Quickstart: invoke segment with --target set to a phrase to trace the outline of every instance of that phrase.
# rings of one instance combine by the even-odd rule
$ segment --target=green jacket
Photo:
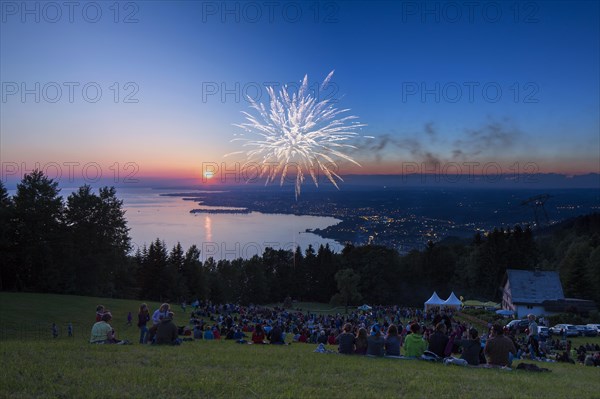
[[[424,352],[427,348],[427,343],[423,339],[422,335],[413,333],[406,335],[404,346],[404,352],[405,356],[414,357],[420,357]]]

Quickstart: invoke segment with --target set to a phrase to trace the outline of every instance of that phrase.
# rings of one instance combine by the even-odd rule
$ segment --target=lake
[[[266,247],[277,249],[295,249],[298,245],[304,250],[310,245],[318,249],[319,245],[329,244],[333,251],[339,252],[344,247],[339,243],[330,239],[325,239],[312,233],[307,233],[306,229],[325,228],[341,221],[332,217],[302,216],[283,214],[265,214],[257,212],[243,213],[190,213],[191,209],[210,208],[200,206],[194,201],[185,201],[179,197],[160,196],[162,194],[177,193],[177,190],[155,190],[142,188],[130,189],[117,189],[118,196],[123,199],[134,250],[159,238],[165,241],[169,249],[179,241],[186,251],[191,245],[196,245],[201,250],[201,261],[212,257],[216,260],[222,259],[249,258],[255,255],[261,255]],[[67,195],[63,189],[62,195]]]

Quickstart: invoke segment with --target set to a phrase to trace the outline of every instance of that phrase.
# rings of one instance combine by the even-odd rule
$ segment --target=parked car
[[[558,324],[550,328],[550,332],[553,334],[557,335],[561,335],[561,331],[566,331],[566,335],[569,337],[575,337],[579,335],[579,333],[575,326],[570,324]]]
[[[587,326],[586,336],[595,337],[599,335],[600,335],[600,333],[597,329],[593,327]]]
[[[598,334],[600,334],[600,324],[587,324],[588,327],[591,327],[597,330]]]
[[[529,324],[529,322],[526,318],[525,320],[513,320],[506,325],[507,328],[511,331],[516,330],[523,331],[528,328]]]
[[[550,337],[551,333],[549,328],[544,326],[538,326],[538,334],[540,337],[544,337],[546,338]]]
[[[577,325],[575,326],[579,334],[579,335],[589,337],[594,337],[598,335],[598,331],[595,329],[586,325]]]

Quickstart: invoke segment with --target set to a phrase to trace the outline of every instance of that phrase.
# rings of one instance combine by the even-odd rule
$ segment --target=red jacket
[[[259,332],[261,333],[254,332],[252,335],[252,340],[254,344],[262,344],[265,338],[265,336],[264,332]]]

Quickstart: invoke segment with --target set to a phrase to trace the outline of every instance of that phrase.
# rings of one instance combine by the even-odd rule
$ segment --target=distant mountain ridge
[[[550,188],[560,189],[595,188],[600,189],[600,173],[590,173],[578,175],[569,175],[553,173],[522,174],[473,174],[413,173],[404,175],[398,174],[355,174],[341,175],[343,181],[338,183],[340,188],[377,187],[388,188],[397,187],[445,187],[468,188],[537,188],[541,189]],[[137,176],[135,181],[116,181],[111,178],[103,178],[92,181],[86,181],[82,179],[68,180],[66,177],[55,179],[63,187],[77,187],[85,184],[89,184],[95,187],[105,186],[126,187],[130,188],[143,187],[152,187],[158,189],[188,189],[192,188],[211,189],[221,189],[225,187],[252,188],[265,187],[265,178],[257,178],[250,181],[244,181],[241,177],[230,174],[223,177],[217,174],[209,180],[200,177],[192,178],[170,178],[145,176]],[[324,175],[318,175],[319,188],[315,186],[309,178],[302,187],[302,191],[330,189],[337,190]],[[2,180],[8,190],[14,190],[20,178],[15,176],[8,178],[2,175]],[[283,187],[293,187],[293,178],[286,178]],[[279,189],[278,178],[275,182],[266,186]]]

